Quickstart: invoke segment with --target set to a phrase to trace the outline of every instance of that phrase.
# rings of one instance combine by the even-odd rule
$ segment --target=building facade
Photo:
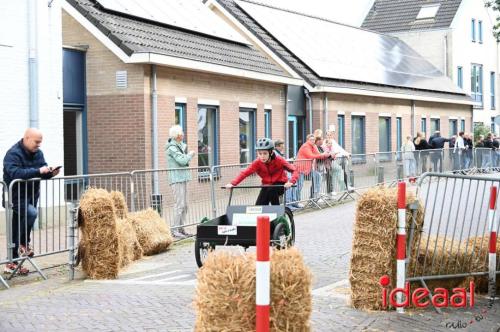
[[[499,114],[498,97],[498,44],[492,32],[495,21],[491,13],[484,5],[484,1],[473,0],[433,1],[432,2],[420,1],[407,2],[406,1],[375,1],[362,26],[364,28],[393,35],[403,40],[432,63],[443,73],[452,79],[455,84],[466,92],[475,102],[473,123],[486,125],[499,135],[499,128],[495,127],[492,119]]]

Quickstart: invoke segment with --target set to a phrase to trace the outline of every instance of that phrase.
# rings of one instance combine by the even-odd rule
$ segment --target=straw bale
[[[82,266],[84,270],[91,279],[113,279],[117,277],[119,271],[121,258],[120,255],[120,243],[117,230],[114,204],[109,193],[102,189],[97,189],[89,188],[83,195],[80,201],[80,208],[83,221],[82,233],[84,253],[82,262]]]
[[[361,196],[358,201],[354,228],[353,245],[350,269],[351,303],[356,308],[362,309],[379,310],[383,309],[379,282],[380,276],[387,275],[391,277],[392,284],[394,288],[396,277],[396,258],[397,212],[397,189],[378,187],[369,190]],[[417,212],[416,229],[411,248],[415,247],[418,242],[423,223],[423,208],[420,206]],[[407,235],[412,222],[411,210],[407,210]],[[407,192],[407,204],[416,201],[413,193]]]
[[[452,274],[465,271],[466,259],[466,255],[465,246],[459,240],[455,240],[441,236],[429,236],[427,235],[422,237],[417,254],[416,249],[412,253],[411,263],[407,271],[412,275],[424,275],[428,276]],[[432,290],[439,287],[451,290],[464,284],[466,277],[430,280],[426,281],[428,288]],[[422,287],[419,282],[413,283],[415,287]]]
[[[124,219],[126,218],[128,213],[128,209],[126,201],[124,196],[122,192],[116,191],[111,191],[111,197],[114,203],[115,209],[115,213],[118,218]]]
[[[121,267],[127,266],[129,264],[133,261],[139,259],[143,256],[143,251],[141,246],[137,238],[136,232],[130,220],[126,219],[117,219],[117,223],[118,235],[120,243],[121,256]]]
[[[134,227],[139,242],[143,250],[144,255],[153,255],[167,250],[170,245],[172,244],[173,240],[170,230],[167,224],[155,210],[148,208],[150,209],[128,214],[128,218]]]
[[[195,303],[197,314],[195,331],[255,331],[255,254],[234,255],[227,252],[215,252],[209,255],[203,266],[199,271]],[[274,251],[271,256],[271,298],[270,331],[311,331],[310,320],[312,308],[311,285],[311,273],[304,263],[300,252],[294,248],[284,250]]]
[[[468,255],[468,259],[466,263],[470,266],[470,272],[484,272],[489,270],[489,235],[485,235],[484,237],[473,237],[466,239],[462,245],[464,249],[467,248]],[[473,279],[475,283],[475,288],[478,293],[488,293],[488,276],[475,276]],[[496,245],[497,249],[496,253],[497,264],[500,260],[500,238],[497,237],[497,241]],[[500,276],[496,275],[496,281],[497,295],[500,288]]]

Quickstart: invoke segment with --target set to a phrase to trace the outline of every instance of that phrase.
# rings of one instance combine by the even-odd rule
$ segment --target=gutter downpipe
[[[29,102],[29,128],[38,128],[39,126],[38,81],[38,70],[37,47],[37,26],[38,22],[37,13],[37,0],[29,0],[28,5],[28,68]]]
[[[152,115],[151,123],[152,129],[152,160],[153,164],[152,166],[154,170],[159,169],[158,148],[158,113],[157,78],[157,71],[156,65],[152,64],[151,67],[151,93]],[[153,194],[158,195],[159,193],[159,181],[158,172],[153,172]]]
[[[411,133],[412,137],[416,137],[416,121],[415,110],[416,106],[415,100],[412,100],[411,103]]]
[[[288,125],[289,109],[289,99],[288,101],[289,94],[288,90],[289,88],[290,87],[286,86],[285,95],[285,155],[288,160],[290,158],[289,151],[290,144],[289,139]]]
[[[304,93],[307,100],[307,106],[306,106],[308,114],[309,120],[309,134],[312,134],[313,132],[313,121],[312,106],[312,102],[310,94],[309,96],[309,92],[306,87],[305,89],[304,87]]]
[[[328,131],[328,123],[329,119],[328,114],[329,110],[328,103],[329,102],[327,93],[325,91],[324,95],[324,99],[323,116],[324,119],[323,132],[325,136]]]

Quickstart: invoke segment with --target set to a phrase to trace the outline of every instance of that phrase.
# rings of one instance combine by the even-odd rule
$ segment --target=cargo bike
[[[202,267],[203,263],[211,250],[215,250],[217,246],[242,246],[245,250],[252,246],[256,246],[256,228],[258,216],[268,216],[270,221],[270,232],[271,236],[270,245],[277,249],[282,249],[293,245],[295,240],[295,225],[292,211],[286,205],[284,194],[280,205],[263,205],[259,206],[251,205],[231,205],[233,194],[233,190],[244,189],[252,189],[270,187],[284,187],[281,185],[264,185],[260,186],[237,186],[230,188],[229,199],[228,205],[225,214],[214,219],[204,221],[198,225],[195,240],[195,256],[198,267]]]

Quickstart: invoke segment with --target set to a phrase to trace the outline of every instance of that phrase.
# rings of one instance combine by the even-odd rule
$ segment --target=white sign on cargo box
[[[235,225],[218,225],[218,235],[237,235],[237,226]]]

